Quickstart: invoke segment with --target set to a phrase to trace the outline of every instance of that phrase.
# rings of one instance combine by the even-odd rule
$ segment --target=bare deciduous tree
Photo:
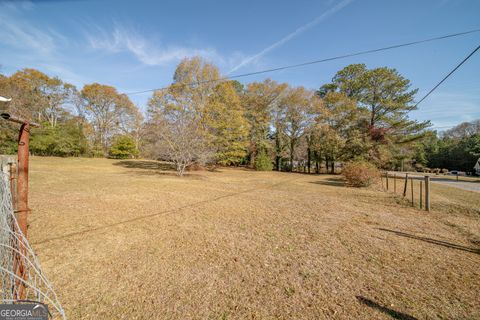
[[[195,163],[203,164],[213,157],[214,149],[210,144],[208,137],[208,129],[202,117],[209,99],[215,87],[215,82],[220,76],[217,68],[197,57],[189,59],[184,59],[175,70],[174,82],[168,89],[155,92],[149,103],[148,113],[149,117],[148,128],[150,140],[155,141],[152,152],[155,157],[170,161],[175,164],[178,174],[182,175],[187,167]]]
[[[179,175],[183,175],[187,167],[195,163],[203,164],[209,161],[212,157],[214,153],[208,143],[207,137],[199,121],[184,113],[180,113],[173,117],[164,113],[158,113],[154,119],[154,123],[149,126],[149,137],[154,139],[153,149],[153,154],[156,158],[173,162]]]

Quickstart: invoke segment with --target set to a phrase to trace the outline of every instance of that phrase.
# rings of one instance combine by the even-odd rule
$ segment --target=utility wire
[[[415,108],[416,107],[424,100],[434,91],[461,66],[472,56],[480,49],[480,44],[452,70],[438,83],[421,99],[415,104]]]
[[[451,128],[456,127],[456,125],[453,125],[449,126],[437,126],[431,127],[434,129],[440,129]]]
[[[258,71],[230,76],[228,76],[213,80],[208,80],[183,84],[182,86],[190,86],[213,82],[217,82],[255,75],[267,73],[306,66],[345,58],[363,55],[388,50],[420,44],[450,38],[456,37],[478,32],[480,31],[480,29],[474,29],[468,31],[446,35],[400,44],[380,48],[357,52],[323,59],[285,66]],[[126,93],[126,95],[133,95],[168,89],[169,86],[165,87],[134,92]]]

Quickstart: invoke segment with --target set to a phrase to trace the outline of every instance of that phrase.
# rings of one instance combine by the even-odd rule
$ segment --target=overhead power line
[[[416,107],[424,100],[434,91],[448,78],[458,69],[470,58],[480,49],[480,44],[452,70],[439,82],[422,98],[415,104],[415,108]]]
[[[456,127],[456,125],[452,125],[448,126],[434,126],[430,128],[437,129],[446,129]]]
[[[479,32],[480,29],[474,29],[468,31],[451,34],[405,43],[374,49],[341,55],[333,57],[310,61],[297,64],[289,65],[268,69],[252,72],[229,76],[228,76],[213,80],[208,80],[183,84],[183,86],[190,86],[208,83],[235,79],[255,75],[290,69],[336,60],[379,52],[404,47],[411,46],[428,42],[436,41],[451,38]],[[169,86],[165,87],[127,93],[125,95],[133,95],[168,89]]]

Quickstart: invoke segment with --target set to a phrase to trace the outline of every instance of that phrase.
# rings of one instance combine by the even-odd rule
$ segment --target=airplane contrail
[[[280,40],[264,49],[258,53],[245,59],[229,71],[229,74],[254,61],[258,59],[269,52],[282,45],[316,25],[325,19],[339,11],[351,3],[354,0],[344,0],[339,3],[316,18],[308,23],[298,28],[293,32],[289,34]]]

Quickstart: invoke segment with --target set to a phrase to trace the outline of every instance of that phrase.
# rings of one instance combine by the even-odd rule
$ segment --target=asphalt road
[[[466,190],[471,191],[480,192],[480,181],[476,182],[460,181],[439,177],[433,176],[429,176],[432,178],[430,178],[432,183],[437,183],[446,185]],[[421,175],[409,174],[409,177],[411,177],[417,180],[425,179],[423,178],[425,177]],[[392,174],[396,173],[395,174],[404,176],[404,173],[394,172],[389,173]]]

